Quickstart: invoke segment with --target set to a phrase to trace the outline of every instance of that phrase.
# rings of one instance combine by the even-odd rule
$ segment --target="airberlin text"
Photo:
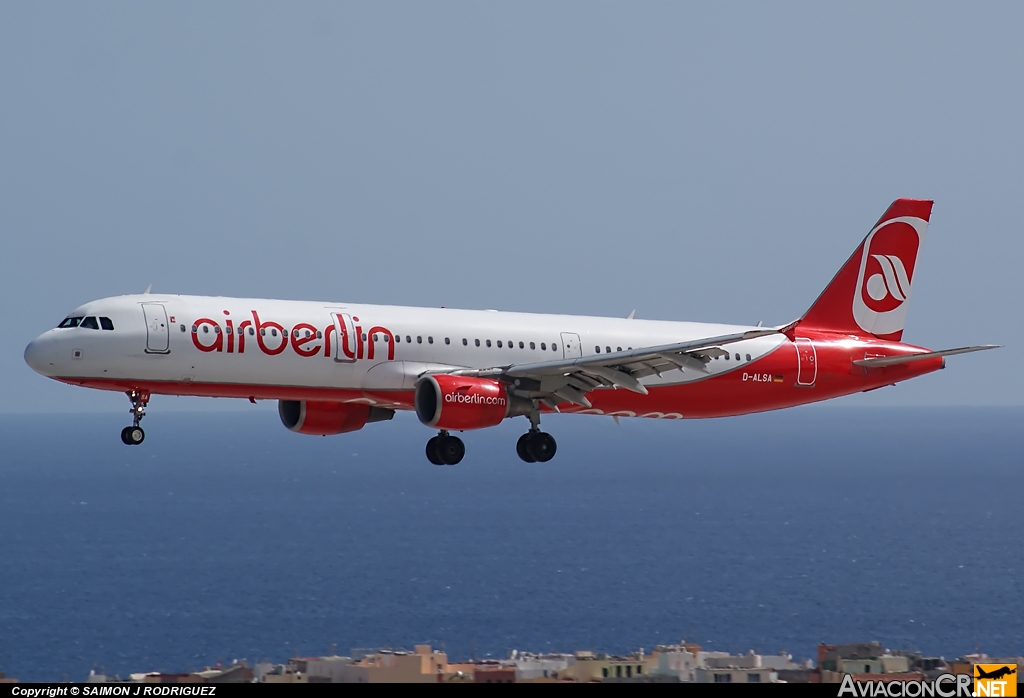
[[[487,396],[476,394],[466,394],[459,391],[454,393],[448,393],[444,395],[445,402],[462,404],[485,405],[497,405],[504,406],[506,403],[506,398],[499,396]]]
[[[972,677],[965,674],[943,674],[933,681],[915,680],[855,680],[851,674],[845,674],[837,696],[852,696],[858,698],[882,697],[893,698],[948,698],[972,696]]]
[[[240,320],[231,317],[229,311],[224,310],[223,327],[216,319],[205,317],[195,320],[191,327],[191,340],[196,349],[203,352],[221,352],[232,354],[258,351],[270,356],[280,355],[290,347],[295,354],[308,358],[317,356],[332,357],[338,349],[338,359],[344,357],[348,360],[373,359],[378,352],[377,342],[382,340],[386,347],[387,360],[394,360],[394,334],[383,326],[373,326],[364,331],[357,317],[351,317],[351,327],[348,320],[340,318],[320,329],[312,323],[300,322],[288,329],[278,322],[261,318],[256,310],[250,311],[251,319],[247,316]]]

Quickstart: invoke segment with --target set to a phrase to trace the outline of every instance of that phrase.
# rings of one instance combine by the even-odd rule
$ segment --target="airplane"
[[[452,433],[494,426],[510,417],[525,416],[531,425],[515,444],[518,456],[525,462],[547,462],[556,454],[556,439],[540,429],[541,414],[568,413],[671,419],[726,417],[796,406],[883,387],[944,368],[947,356],[995,348],[987,344],[935,351],[901,342],[919,250],[931,215],[931,200],[898,199],[891,205],[805,314],[787,325],[767,327],[616,318],[341,303],[156,294],[126,295],[85,303],[27,346],[23,358],[36,372],[67,384],[128,394],[133,424],[121,430],[122,443],[138,446],[146,436],[140,424],[152,395],[182,395],[278,401],[279,417],[287,429],[307,435],[334,435],[361,429],[368,423],[390,420],[397,410],[414,411],[423,424],[438,431],[426,444],[427,460],[437,465],[457,465],[465,455],[464,442]]]
[[[993,679],[997,680],[1016,673],[1016,668],[1011,668],[1009,665],[1003,666],[990,672],[987,672],[977,665],[973,665],[977,673],[976,678]]]

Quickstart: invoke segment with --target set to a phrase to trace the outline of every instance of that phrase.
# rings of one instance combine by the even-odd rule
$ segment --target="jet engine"
[[[391,420],[394,415],[394,410],[375,407],[364,404],[353,404],[334,402],[279,400],[279,414],[282,422],[288,429],[298,433],[313,435],[332,435],[359,430],[369,422]]]
[[[421,422],[427,426],[445,430],[468,430],[495,426],[507,417],[528,413],[534,408],[531,401],[508,394],[505,385],[496,380],[440,374],[423,377],[416,383],[414,401],[416,413]]]

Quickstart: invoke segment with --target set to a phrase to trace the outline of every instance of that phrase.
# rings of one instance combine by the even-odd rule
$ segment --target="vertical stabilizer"
[[[846,333],[897,341],[901,339],[920,247],[928,224],[933,202],[929,200],[897,199],[888,209],[814,303],[797,324],[798,328]]]

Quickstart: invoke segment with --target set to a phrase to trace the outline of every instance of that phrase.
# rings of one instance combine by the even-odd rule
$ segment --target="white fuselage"
[[[109,317],[115,329],[109,331],[76,327],[52,329],[35,340],[26,351],[26,359],[39,372],[62,379],[139,380],[180,384],[333,388],[380,391],[411,390],[418,376],[428,370],[455,367],[482,368],[598,354],[752,330],[747,326],[469,310],[176,295],[137,295],[103,299],[80,306],[71,317]],[[768,353],[787,340],[781,334],[739,342],[729,348],[736,358],[709,363],[711,375],[738,369]],[[669,385],[708,377],[707,373],[677,370],[643,379],[645,386]]]

